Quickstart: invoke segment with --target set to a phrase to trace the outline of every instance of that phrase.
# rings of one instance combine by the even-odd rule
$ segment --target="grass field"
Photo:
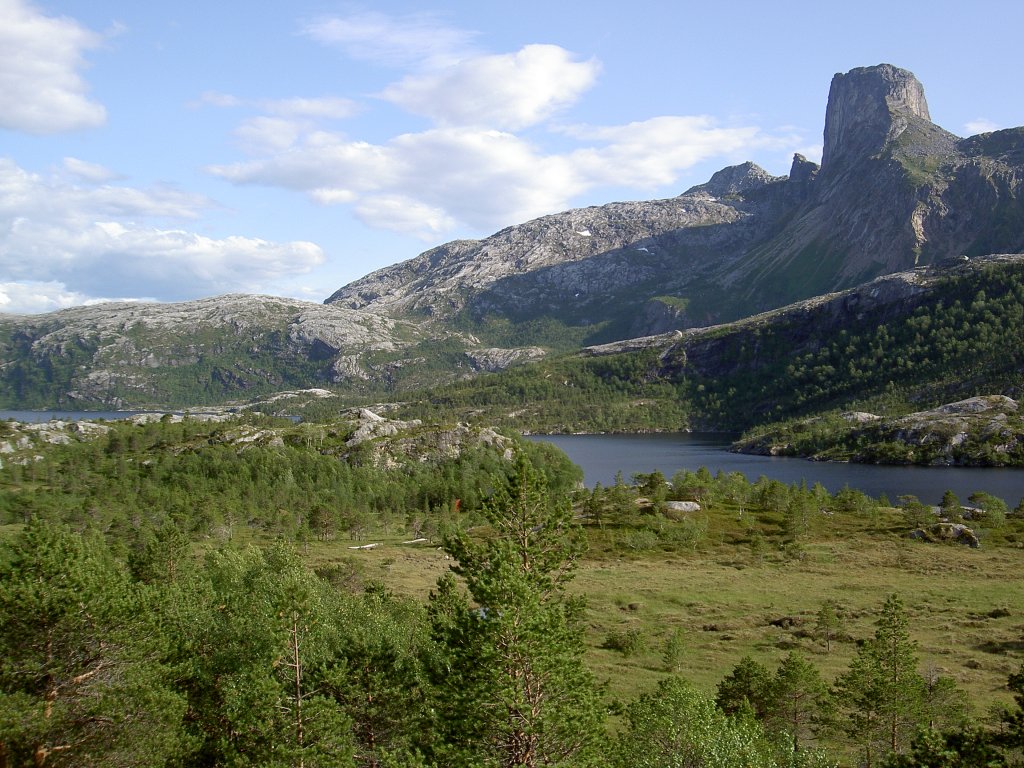
[[[614,542],[620,531],[590,528],[591,549],[580,564],[572,589],[588,598],[588,661],[599,679],[607,681],[611,695],[626,700],[651,687],[667,672],[676,671],[709,693],[746,653],[772,668],[791,650],[803,651],[830,681],[846,669],[859,641],[872,635],[877,613],[887,594],[897,593],[906,605],[923,672],[930,669],[952,678],[969,693],[976,716],[983,716],[992,705],[1010,702],[1005,680],[1024,661],[1024,548],[1012,541],[972,548],[912,541],[903,536],[897,511],[871,521],[846,518],[817,521],[798,558],[785,556],[769,542],[768,551],[757,551],[742,539],[731,511],[710,516],[707,538],[695,547],[674,551],[670,546],[626,554]],[[407,545],[393,538],[309,543],[307,556],[314,567],[342,563],[365,577],[380,580],[397,593],[423,600],[452,563],[435,544]],[[827,599],[835,602],[842,624],[828,651],[816,625],[816,614]],[[360,551],[348,548],[378,541],[381,546]]]

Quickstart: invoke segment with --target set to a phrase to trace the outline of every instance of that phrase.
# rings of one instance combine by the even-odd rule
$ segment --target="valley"
[[[638,765],[638,745],[671,744],[651,764],[691,754],[699,765],[805,768],[862,764],[902,768],[937,744],[1000,766],[1019,765],[1024,744],[1023,489],[1011,480],[1011,493],[942,488],[942,471],[1024,466],[1024,127],[961,138],[932,123],[923,87],[912,73],[884,63],[835,75],[827,97],[822,164],[795,155],[788,176],[773,176],[751,162],[728,167],[672,199],[612,203],[550,214],[475,240],[450,241],[335,290],[323,303],[238,294],[178,303],[112,302],[39,315],[0,315],[0,408],[153,411],[120,421],[0,422],[0,764],[466,766],[487,764]],[[831,462],[928,466],[936,485],[928,497],[714,471],[698,466],[650,467],[585,485],[582,470],[540,435],[701,432],[737,433],[737,451]]]

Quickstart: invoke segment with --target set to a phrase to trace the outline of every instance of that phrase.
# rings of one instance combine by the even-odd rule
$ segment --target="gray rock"
[[[926,528],[916,529],[910,532],[910,538],[931,542],[944,542],[961,544],[973,548],[980,548],[980,542],[974,531],[965,525],[957,523],[936,523]]]
[[[701,506],[698,502],[692,501],[667,501],[663,503],[667,510],[682,513],[693,513],[701,511]]]

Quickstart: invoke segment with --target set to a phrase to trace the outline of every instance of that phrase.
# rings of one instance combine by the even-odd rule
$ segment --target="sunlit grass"
[[[995,702],[1009,702],[1006,679],[1024,660],[1024,549],[1005,543],[978,549],[912,541],[904,537],[896,510],[871,517],[821,516],[812,525],[796,556],[781,548],[776,524],[770,515],[742,521],[736,510],[725,508],[710,514],[707,536],[695,548],[663,546],[647,551],[617,550],[614,541],[643,516],[622,527],[587,527],[592,548],[580,564],[572,589],[586,597],[588,662],[600,680],[607,682],[611,696],[627,701],[672,669],[710,692],[743,656],[749,654],[772,668],[791,650],[799,650],[815,663],[829,681],[846,669],[859,641],[872,635],[877,612],[887,594],[898,593],[906,605],[923,672],[930,667],[953,679],[968,692],[979,716]],[[401,536],[307,543],[306,558],[317,569],[337,565],[358,572],[361,579],[381,581],[395,592],[422,601],[452,564],[435,543],[403,544]],[[817,612],[825,601],[834,601],[844,624],[828,650],[815,628]],[[628,654],[610,647],[609,638],[632,631],[639,644]],[[757,552],[748,543],[751,529],[763,532],[767,546]],[[665,645],[677,632],[682,650],[666,660]],[[351,549],[370,543],[380,543],[372,549]]]

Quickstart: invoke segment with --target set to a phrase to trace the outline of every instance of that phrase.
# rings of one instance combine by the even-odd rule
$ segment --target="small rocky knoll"
[[[420,463],[444,459],[455,459],[467,450],[496,447],[503,451],[507,460],[512,458],[513,441],[488,427],[471,426],[461,423],[448,427],[422,424],[419,420],[405,421],[388,419],[369,409],[358,409],[354,430],[344,443],[348,448],[358,452],[361,460],[368,460],[378,468],[395,469],[411,461]]]
[[[794,455],[819,460],[847,461],[869,463],[974,466],[1024,466],[1024,421],[1017,401],[1003,395],[988,395],[970,398],[931,409],[897,417],[884,417],[862,412],[848,412],[828,417],[817,417],[758,434],[734,444],[734,451],[766,455]]]
[[[140,414],[118,421],[60,420],[38,423],[0,421],[0,468],[8,463],[27,465],[42,459],[47,447],[106,440],[115,432],[123,439],[128,436],[132,427],[140,428],[153,421],[176,423],[184,421],[204,422],[216,425],[214,429],[200,433],[197,445],[222,444],[243,451],[256,447],[269,448],[298,445],[347,459],[358,453],[359,461],[368,461],[380,468],[395,469],[411,462],[426,463],[458,458],[464,451],[497,447],[511,460],[514,441],[489,428],[465,425],[425,425],[418,420],[404,421],[387,418],[368,408],[345,411],[332,423],[281,425],[239,414],[216,411],[183,414],[153,412]],[[169,450],[188,450],[191,444],[186,440]]]

